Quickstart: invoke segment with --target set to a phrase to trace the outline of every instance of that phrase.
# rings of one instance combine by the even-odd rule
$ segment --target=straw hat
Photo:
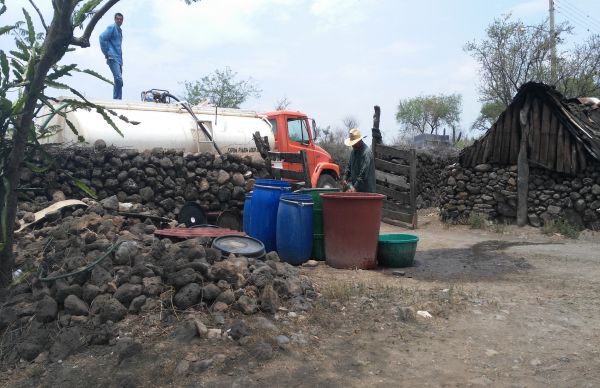
[[[353,128],[349,130],[349,138],[348,138],[344,140],[345,145],[350,146],[352,146],[360,141],[367,136],[362,136],[360,130],[357,128]]]

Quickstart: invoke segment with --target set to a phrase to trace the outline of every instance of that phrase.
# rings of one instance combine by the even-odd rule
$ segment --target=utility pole
[[[550,57],[551,64],[550,62],[551,72],[551,81],[553,84],[557,82],[557,68],[556,45],[555,18],[555,13],[554,0],[549,0],[549,7],[550,39],[551,59]]]

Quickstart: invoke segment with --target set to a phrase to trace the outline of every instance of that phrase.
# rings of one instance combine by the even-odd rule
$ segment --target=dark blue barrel
[[[251,225],[250,221],[251,217],[251,208],[252,192],[248,192],[250,193],[246,193],[245,198],[243,209],[243,230],[246,234],[250,235],[250,225]]]
[[[282,261],[295,265],[301,264],[309,259],[311,255],[313,240],[313,200],[311,195],[291,193],[292,194],[283,194],[280,198],[277,219],[276,237],[277,249],[278,254]]]
[[[270,180],[257,180],[252,193],[249,227],[249,235],[261,241],[265,246],[266,253],[276,250],[276,233],[277,213],[280,196],[291,191],[290,183],[286,181]],[[267,184],[258,184],[263,182]]]

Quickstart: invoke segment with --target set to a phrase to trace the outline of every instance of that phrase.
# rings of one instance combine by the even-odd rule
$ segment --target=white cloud
[[[364,12],[364,2],[357,0],[313,0],[310,9],[311,13],[320,19],[319,26],[322,29],[328,29],[344,27],[362,22],[366,19],[366,12]]]
[[[411,56],[426,48],[422,45],[418,45],[414,42],[411,42],[402,40],[397,40],[379,50],[380,54],[388,58],[401,57]]]
[[[255,41],[259,36],[263,25],[258,25],[257,18],[262,14],[276,11],[277,20],[284,20],[290,16],[281,7],[292,4],[292,0],[205,0],[189,6],[182,1],[173,1],[166,7],[163,0],[151,0],[149,4],[156,22],[153,26],[153,33],[167,46],[180,49],[200,49],[218,46],[234,42],[239,44]]]

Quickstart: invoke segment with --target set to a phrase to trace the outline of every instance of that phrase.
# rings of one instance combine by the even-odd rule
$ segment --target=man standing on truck
[[[120,13],[116,13],[114,17],[115,23],[107,27],[107,28],[99,37],[101,49],[107,61],[107,63],[113,75],[114,80],[113,99],[122,99],[122,88],[123,84],[122,71],[123,60],[122,59],[122,33],[121,26],[123,22],[123,15]]]
[[[350,156],[350,160],[344,176],[343,186],[347,187],[347,191],[352,192],[375,192],[375,170],[373,153],[363,140],[364,137],[358,128],[354,128],[349,130],[349,138],[344,141],[346,145],[352,147],[352,151]]]

